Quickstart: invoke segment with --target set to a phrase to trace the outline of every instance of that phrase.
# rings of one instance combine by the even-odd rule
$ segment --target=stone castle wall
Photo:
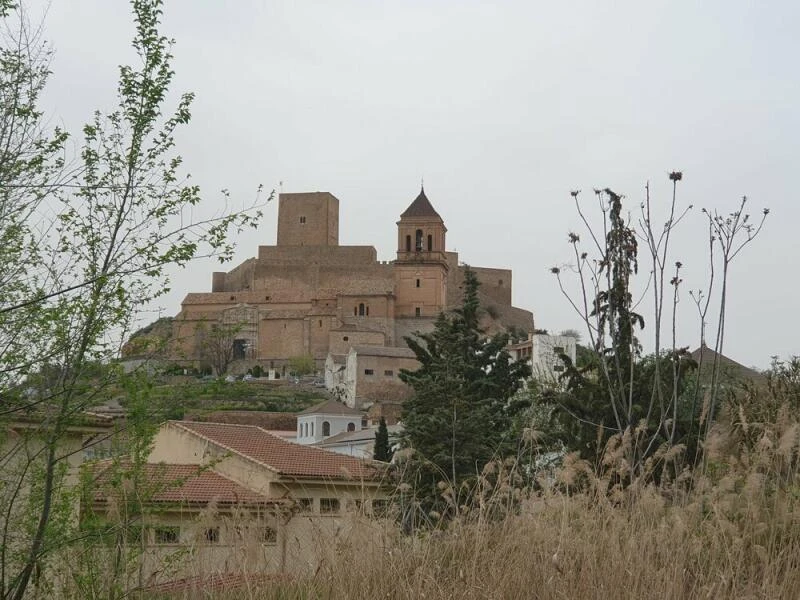
[[[321,367],[328,353],[346,354],[353,345],[405,346],[404,338],[414,333],[431,331],[440,308],[452,308],[461,304],[464,266],[458,265],[458,253],[440,251],[445,229],[441,226],[441,239],[432,240],[435,251],[409,254],[399,247],[398,262],[379,262],[374,246],[338,246],[338,199],[327,193],[281,194],[278,224],[278,246],[259,246],[257,257],[248,259],[227,273],[213,273],[212,292],[188,293],[173,326],[175,359],[198,363],[197,327],[220,321],[223,314],[246,308],[255,316],[247,331],[248,342],[256,340],[248,363],[256,360],[269,367],[282,365],[293,356],[312,355]],[[530,331],[534,325],[531,313],[511,306],[511,270],[473,267],[481,284],[481,300],[497,317],[489,324],[501,328],[511,325]]]

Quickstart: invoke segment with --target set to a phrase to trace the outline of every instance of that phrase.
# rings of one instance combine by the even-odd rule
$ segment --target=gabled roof
[[[197,465],[148,463],[143,466],[145,480],[149,486],[153,486],[153,492],[148,501],[154,503],[173,503],[206,504],[212,502],[220,504],[245,504],[249,505],[275,503],[275,501],[244,487],[229,479],[209,469],[204,469]],[[112,473],[110,467],[112,463],[107,460],[97,464],[97,490],[95,494],[95,501],[105,500],[109,495],[105,485],[109,483]]]
[[[698,377],[704,382],[712,377],[713,366],[716,356],[720,367],[720,372],[724,378],[759,380],[764,379],[764,375],[753,369],[749,368],[703,344],[690,354],[692,359],[700,365]]]
[[[361,418],[364,414],[357,410],[353,409],[342,403],[332,400],[327,400],[300,412],[299,415],[310,415],[317,414],[335,416],[351,416]]]
[[[206,440],[221,448],[264,466],[280,475],[294,478],[356,480],[362,479],[373,480],[379,479],[382,474],[378,463],[354,458],[319,449],[301,445],[282,439],[258,427],[253,426],[179,421],[170,421],[169,425],[174,426]]]
[[[442,220],[440,216],[436,211],[425,194],[423,187],[418,196],[401,215],[401,218],[426,217],[431,217],[440,220]]]
[[[416,359],[416,355],[410,348],[404,347],[393,347],[364,345],[355,345],[351,347],[355,353],[365,356],[373,356],[386,357],[401,358]]]

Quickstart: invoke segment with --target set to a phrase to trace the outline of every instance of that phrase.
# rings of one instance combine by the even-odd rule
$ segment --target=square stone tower
[[[307,193],[283,193],[279,195],[279,207],[277,237],[277,246],[338,246],[339,202],[337,198],[328,192],[311,192]]]

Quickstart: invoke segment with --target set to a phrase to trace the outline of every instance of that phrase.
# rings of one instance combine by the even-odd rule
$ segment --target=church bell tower
[[[445,250],[445,236],[447,230],[441,217],[433,207],[422,188],[418,196],[401,215],[397,223],[398,235],[397,258],[395,262],[395,286],[396,300],[395,309],[397,317],[435,317],[447,307],[447,281],[448,265]]]

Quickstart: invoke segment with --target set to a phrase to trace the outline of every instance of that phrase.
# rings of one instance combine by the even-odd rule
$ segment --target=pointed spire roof
[[[411,217],[433,217],[441,220],[440,216],[436,211],[425,194],[423,186],[419,194],[416,198],[401,215],[401,219]]]

